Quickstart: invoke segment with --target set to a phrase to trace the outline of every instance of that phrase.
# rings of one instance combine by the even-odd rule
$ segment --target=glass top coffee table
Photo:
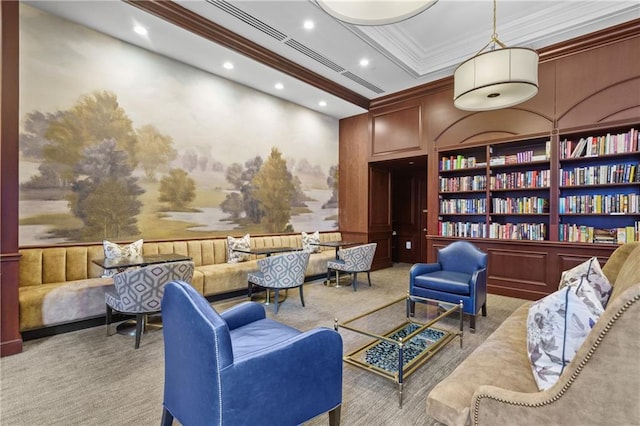
[[[347,363],[390,379],[398,384],[399,406],[402,408],[403,382],[409,376],[446,345],[456,337],[460,337],[460,345],[462,349],[463,337],[463,303],[452,304],[414,296],[407,296],[345,321],[335,320],[334,328],[337,332],[342,328],[366,337],[367,343],[346,354],[342,359]],[[446,318],[453,319],[454,328],[449,323],[448,328],[436,326]],[[409,302],[417,302],[414,318],[409,316]]]

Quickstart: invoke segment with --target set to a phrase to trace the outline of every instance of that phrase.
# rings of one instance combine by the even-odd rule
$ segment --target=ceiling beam
[[[143,1],[139,0],[122,0],[122,1],[215,43],[230,49],[317,88],[351,103],[368,110],[370,103],[369,99],[334,82],[295,63],[191,11],[172,1],[160,0]]]

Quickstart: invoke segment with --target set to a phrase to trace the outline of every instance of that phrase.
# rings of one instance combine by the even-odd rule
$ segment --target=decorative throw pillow
[[[557,382],[564,369],[571,361],[604,310],[595,291],[586,282],[581,285],[573,286],[566,286],[560,290],[532,304],[529,309],[527,324],[527,345],[528,355],[531,362],[533,375],[538,387],[541,391],[547,389]]]
[[[132,258],[142,255],[143,239],[140,239],[130,244],[122,246],[106,240],[103,240],[104,257],[108,260],[123,258]],[[116,269],[104,269],[102,277],[110,277],[114,275],[118,272]]]
[[[319,252],[321,251],[321,247],[318,245],[320,242],[320,235],[318,230],[311,234],[308,234],[303,231],[301,234],[302,236],[302,242],[303,250],[310,253]]]
[[[607,278],[604,274],[596,257],[593,257],[577,266],[569,270],[562,273],[559,285],[559,290],[566,286],[574,286],[586,282],[590,284],[597,293],[603,307],[606,307],[612,290],[612,287]]]
[[[247,234],[240,238],[235,238],[227,235],[227,263],[237,263],[246,261],[250,259],[250,254],[237,251],[238,249],[243,250],[250,250],[250,236],[251,235]]]

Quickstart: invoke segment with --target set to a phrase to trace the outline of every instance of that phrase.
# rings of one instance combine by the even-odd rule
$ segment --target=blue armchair
[[[409,294],[415,296],[451,303],[463,302],[463,313],[470,315],[470,328],[474,332],[476,315],[481,308],[482,315],[486,317],[487,279],[487,266],[488,256],[471,243],[466,241],[457,241],[444,248],[438,250],[437,263],[416,263],[410,270]],[[414,313],[415,301],[409,304],[410,315]]]
[[[188,284],[175,280],[166,286],[162,302],[165,361],[165,375],[162,426],[171,425],[174,418],[185,425],[299,425],[329,410],[330,425],[339,425],[342,396],[342,339],[336,331],[326,328],[319,328],[303,332],[265,317],[264,307],[258,303],[244,302],[218,315],[207,301]]]

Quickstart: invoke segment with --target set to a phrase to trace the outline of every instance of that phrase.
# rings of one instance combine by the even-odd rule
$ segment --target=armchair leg
[[[482,306],[481,311],[482,309],[482,316],[486,317],[487,316],[486,301]]]
[[[325,286],[329,286],[330,284],[331,274],[331,270],[329,269],[327,269],[327,276],[326,280],[324,284]]]
[[[353,286],[353,290],[356,291],[357,279],[357,272],[354,272],[353,275],[353,280],[352,284]]]
[[[470,315],[470,329],[471,333],[475,333],[476,329],[476,315]]]
[[[136,324],[135,339],[135,343],[134,348],[137,349],[139,348],[141,336],[143,332],[143,324],[145,320],[145,314],[136,314]]]
[[[274,298],[274,313],[276,314],[278,313],[279,305],[279,290],[275,288],[274,293],[275,293]],[[269,291],[268,287],[267,289],[267,293]]]
[[[110,306],[106,304],[106,333],[107,337],[110,336],[110,329],[109,325],[111,324],[112,320],[112,310]]]
[[[336,286],[334,287],[338,288],[341,287],[339,279],[339,271],[337,270],[335,270],[336,282]]]
[[[173,420],[174,418],[172,414],[164,407],[163,406],[163,410],[161,422],[161,426],[170,426],[173,424]]]
[[[330,411],[329,412],[329,422],[330,426],[339,426],[340,424],[341,410],[341,405],[338,405],[337,407]],[[162,425],[165,426],[167,425]]]
[[[367,275],[368,281],[370,287],[372,286],[370,276],[370,271],[367,271]]]
[[[299,288],[300,298],[302,306],[305,307],[303,292],[303,285],[300,285]]]
[[[251,299],[252,295],[252,288],[253,286],[251,282],[248,282],[248,298]]]

